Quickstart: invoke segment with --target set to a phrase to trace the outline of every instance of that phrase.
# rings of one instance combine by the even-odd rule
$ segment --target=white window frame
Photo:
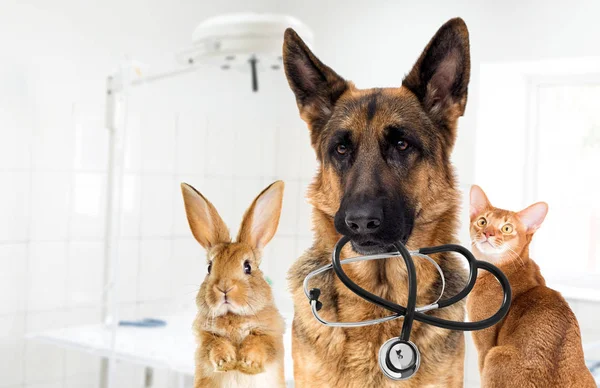
[[[534,161],[538,160],[539,155],[538,138],[540,133],[538,104],[539,94],[539,89],[546,86],[573,85],[600,85],[600,66],[596,73],[580,74],[567,74],[555,75],[533,76],[528,76],[528,92],[529,100],[527,132],[526,143],[526,163],[524,187],[524,199],[526,203],[532,203],[538,199],[537,186],[533,183],[537,175],[537,165]]]

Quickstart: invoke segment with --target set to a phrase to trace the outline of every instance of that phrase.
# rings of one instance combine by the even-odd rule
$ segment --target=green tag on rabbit
[[[266,275],[264,275],[264,278],[269,285],[270,286],[274,285],[273,284],[272,280]]]

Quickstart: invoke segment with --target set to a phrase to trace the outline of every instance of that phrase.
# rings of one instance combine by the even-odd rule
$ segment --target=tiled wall
[[[228,11],[251,10],[296,14],[315,29],[317,52],[326,62],[361,86],[398,84],[436,28],[447,18],[462,14],[471,28],[473,60],[469,109],[463,119],[455,156],[463,182],[471,182],[473,137],[481,129],[476,127],[479,63],[489,61],[572,55],[598,55],[582,36],[588,36],[595,12],[581,13],[578,7],[549,9],[542,29],[527,18],[517,19],[506,5],[436,2],[436,16],[430,13],[431,4],[412,4],[411,13],[431,16],[395,21],[406,12],[405,5],[388,3],[365,16],[364,7],[339,1],[308,8],[304,2],[253,1],[253,8],[246,2],[179,2],[176,7],[165,1],[104,1],[102,7],[64,0],[19,2],[8,0],[0,13],[0,183],[0,360],[0,388],[54,388],[97,387],[99,359],[79,353],[23,340],[24,333],[66,326],[100,322],[104,264],[102,251],[107,157],[107,134],[103,127],[104,77],[126,52],[154,64],[164,60],[175,48],[188,43],[191,30],[200,19]],[[131,91],[120,269],[120,312],[122,318],[143,317],[191,308],[195,291],[204,272],[203,253],[190,236],[183,214],[178,183],[187,180],[209,197],[234,231],[245,207],[264,186],[278,178],[287,180],[284,210],[277,236],[269,246],[264,267],[279,289],[285,287],[284,274],[291,261],[310,243],[309,209],[304,200],[305,188],[313,173],[314,161],[305,127],[298,118],[293,98],[280,72],[261,76],[259,94],[251,94],[249,74],[205,69],[195,74]],[[600,339],[594,305],[590,302],[573,302],[583,330],[584,342]],[[142,387],[142,368],[120,363],[116,379],[123,388]],[[466,386],[477,387],[476,355],[471,348],[467,360]],[[155,386],[166,387],[172,376],[158,371]],[[536,15],[543,2],[531,1],[525,7],[529,15]],[[285,311],[291,307],[285,293],[277,293],[279,306]],[[361,19],[362,27],[347,29],[347,20]],[[557,30],[554,21],[568,21],[570,28]],[[394,38],[377,40],[372,31]],[[497,50],[499,41],[506,50]]]
[[[263,188],[277,178],[286,180],[284,207],[278,233],[267,249],[263,268],[273,281],[278,305],[284,313],[293,310],[286,289],[285,273],[290,264],[311,242],[309,208],[303,196],[316,166],[305,126],[298,118],[294,102],[281,73],[263,74],[260,94],[250,93],[247,73],[225,73],[208,67],[202,74],[190,75],[161,84],[147,85],[130,91],[128,109],[119,286],[119,314],[126,319],[175,313],[194,308],[193,299],[205,272],[203,252],[191,236],[185,218],[179,187],[181,181],[192,184],[213,202],[235,235],[245,208]],[[7,132],[0,177],[9,189],[0,193],[0,206],[11,222],[1,224],[4,229],[0,237],[0,370],[0,387],[52,388],[57,387],[98,387],[100,361],[93,356],[23,340],[24,333],[74,325],[100,322],[104,274],[103,242],[108,136],[103,126],[102,105],[74,105],[58,117],[67,124],[48,127],[41,125]],[[593,325],[594,304],[572,300],[572,306],[580,318],[585,343],[600,338],[600,334]],[[140,387],[143,381],[143,368],[126,364],[118,364],[116,380],[121,388]],[[476,352],[469,340],[467,348],[465,381],[468,388],[479,385]],[[171,387],[175,377],[160,369],[155,376],[155,387]],[[25,115],[19,117],[1,117],[5,121],[23,122]],[[460,238],[467,239],[464,229]],[[231,108],[225,113],[223,104]]]
[[[169,293],[181,307],[190,307],[190,300],[204,274],[205,264],[201,248],[192,238],[184,214],[179,185],[180,181],[190,183],[211,200],[231,230],[232,236],[236,233],[244,211],[259,192],[276,179],[283,179],[286,183],[283,211],[277,235],[267,248],[262,266],[279,290],[286,291],[285,273],[290,263],[310,241],[309,209],[304,198],[305,188],[313,174],[316,164],[313,152],[309,145],[307,129],[298,117],[296,107],[281,72],[261,74],[262,88],[258,94],[251,93],[248,74],[212,72],[219,81],[206,81],[198,75],[170,81],[168,85],[150,85],[133,91],[129,99],[128,142],[126,173],[124,244],[131,246],[133,241],[138,241],[140,252],[138,297],[148,301]],[[291,304],[285,298],[286,292],[277,292],[280,308],[285,312],[291,312]],[[169,285],[161,281],[161,273],[175,271]],[[188,257],[194,257],[194,267],[198,272],[190,274]],[[134,274],[136,266],[125,264]],[[223,103],[232,109],[223,112]],[[207,89],[215,92],[207,95]],[[167,261],[169,254],[174,260]]]
[[[64,101],[52,104],[51,100],[62,97],[60,91],[52,96],[39,73],[26,78],[22,72],[4,68],[1,77],[4,86],[0,98],[0,123],[2,138],[0,145],[0,213],[3,219],[0,228],[0,387],[72,387],[85,386],[81,382],[97,373],[98,363],[89,357],[24,340],[24,333],[58,327],[99,321],[102,290],[103,262],[102,251],[105,172],[106,166],[106,134],[102,127],[100,110],[82,119],[83,107]]]
[[[161,84],[143,86],[130,91],[128,110],[119,292],[121,318],[134,318],[168,314],[193,308],[193,298],[205,271],[203,252],[191,236],[186,222],[179,190],[182,181],[192,184],[213,202],[234,234],[246,207],[261,189],[276,179],[286,180],[284,207],[278,233],[267,249],[263,269],[275,283],[278,304],[284,313],[292,309],[286,290],[285,274],[290,264],[310,243],[310,209],[304,198],[306,187],[314,172],[315,162],[304,124],[298,119],[295,104],[281,73],[263,73],[260,94],[250,93],[248,74],[223,72],[208,68],[201,74],[190,75]],[[2,145],[0,178],[7,189],[0,192],[0,211],[10,222],[1,223],[0,256],[0,388],[97,387],[99,379],[99,360],[93,356],[23,340],[24,333],[74,325],[100,322],[104,274],[103,241],[108,137],[103,125],[103,105],[73,104],[69,110],[39,112],[40,123],[27,127],[28,111],[3,110],[0,119],[10,128]],[[580,320],[585,343],[600,339],[593,315],[597,307],[590,302],[570,301]],[[116,380],[122,388],[142,386],[143,368],[119,363]],[[465,380],[467,387],[477,387],[479,383],[476,352],[468,341]],[[175,378],[164,371],[156,371],[155,387],[168,387]],[[460,238],[467,241],[464,227]]]
[[[119,279],[120,318],[156,316],[194,308],[195,293],[205,274],[204,252],[191,236],[185,218],[179,185],[183,181],[192,184],[212,201],[234,234],[245,209],[259,192],[276,178],[286,180],[284,207],[278,234],[268,247],[263,267],[277,288],[277,302],[283,311],[292,311],[286,292],[285,272],[290,263],[310,241],[309,210],[304,200],[305,188],[314,170],[314,155],[309,146],[307,130],[298,117],[295,105],[281,72],[262,74],[260,94],[251,93],[249,74],[223,72],[208,67],[202,75],[190,75],[166,84],[148,85],[132,90],[129,96]],[[104,128],[102,104],[85,106],[74,104],[67,110],[37,112],[41,123],[28,127],[26,120],[29,115],[16,109],[3,111],[0,121],[8,128],[0,156],[0,178],[4,188],[0,194],[0,214],[11,222],[1,223],[0,250],[0,387],[97,387],[100,361],[94,357],[24,340],[26,333],[73,325],[100,322],[104,281],[104,232],[108,135]],[[142,368],[120,364],[117,373],[120,386],[129,388],[142,383]],[[171,378],[158,371],[155,383],[158,387],[166,384]]]

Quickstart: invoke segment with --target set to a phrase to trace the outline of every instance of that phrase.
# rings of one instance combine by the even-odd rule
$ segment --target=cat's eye
[[[248,275],[252,274],[251,273],[251,266],[248,260],[244,261],[244,273]]]
[[[207,269],[208,274],[212,273],[211,272],[212,266],[212,262],[209,262]]]
[[[508,234],[512,233],[514,229],[512,225],[507,223],[508,224],[503,225],[501,229],[502,233],[507,234]]]
[[[486,221],[485,217],[481,217],[477,220],[476,224],[480,227],[484,227],[483,226],[487,225],[487,219]]]

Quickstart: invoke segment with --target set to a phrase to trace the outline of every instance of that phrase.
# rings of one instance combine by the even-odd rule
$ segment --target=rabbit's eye
[[[245,274],[251,274],[251,266],[248,260],[247,259],[244,263],[244,270]]]
[[[211,272],[212,266],[212,262],[209,262],[207,270],[208,274],[212,273]]]

